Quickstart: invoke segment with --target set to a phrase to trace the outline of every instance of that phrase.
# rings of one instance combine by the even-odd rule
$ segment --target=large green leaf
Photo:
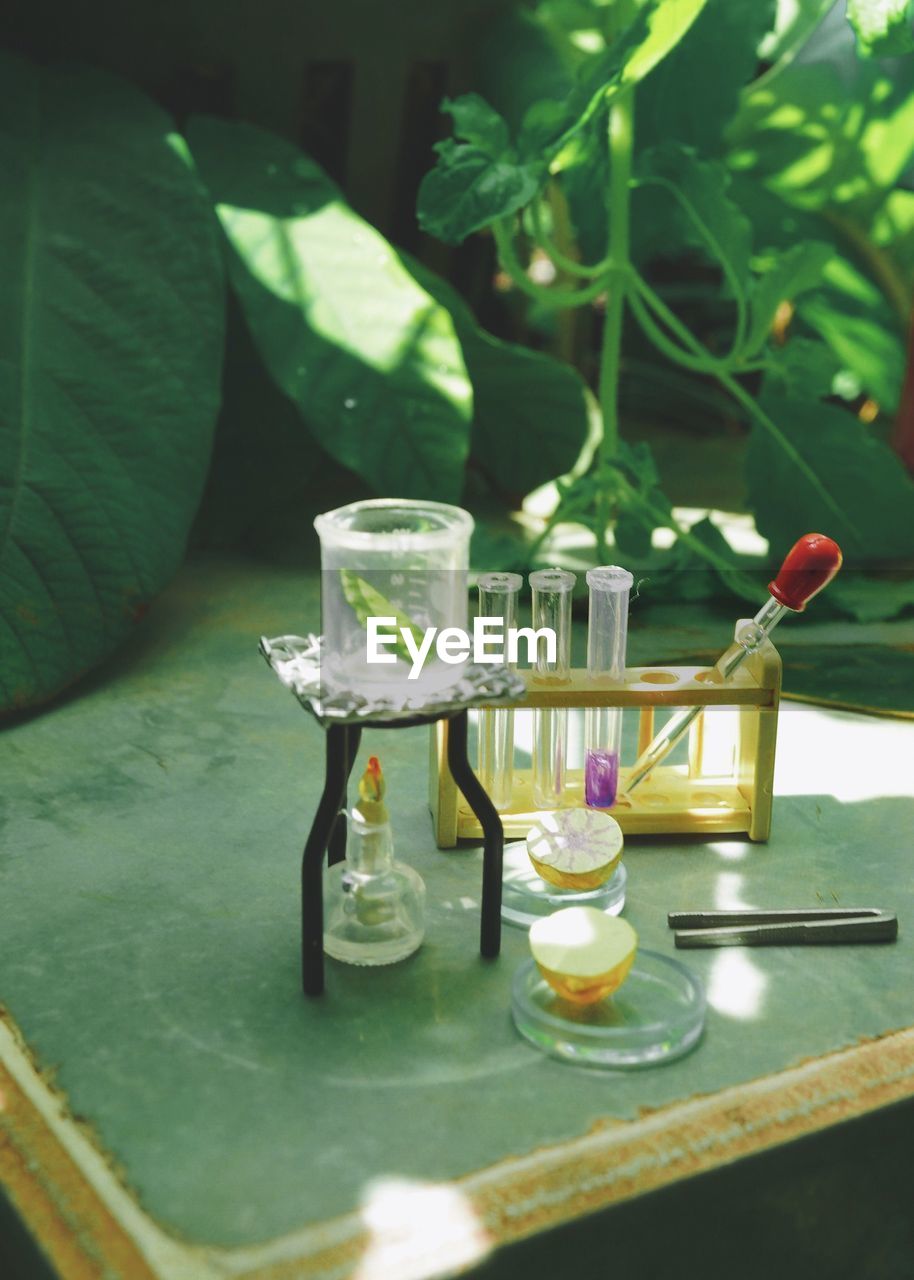
[[[898,405],[905,366],[905,351],[900,335],[871,316],[848,314],[839,300],[824,291],[802,299],[798,307],[802,319],[820,334],[844,366],[858,376],[862,388],[882,406],[892,412]]]
[[[864,424],[848,411],[811,400],[789,399],[769,393],[764,396],[763,405],[801,456],[805,457],[847,518],[841,522],[805,477],[767,433],[754,426],[750,436],[747,464],[748,491],[759,531],[776,546],[787,546],[811,528],[834,536],[849,557],[858,560],[880,560],[908,557],[914,554],[914,483],[897,457]]]
[[[438,165],[423,179],[418,198],[419,225],[446,242],[458,243],[470,234],[524,207],[542,188],[549,172],[558,173],[580,158],[578,136],[613,98],[645,77],[687,31],[707,0],[645,0],[633,10],[632,20],[621,32],[615,32],[602,51],[583,60],[576,80],[562,102],[543,99],[532,103],[526,114],[516,149],[504,142],[505,133],[494,124],[495,111],[486,104],[485,124],[480,128],[479,98],[469,107],[462,98],[443,105],[455,118],[455,137],[437,145]],[[605,22],[607,11],[604,4],[593,9]],[[580,6],[587,21],[587,5]]]
[[[740,287],[748,277],[752,235],[750,220],[728,195],[730,176],[722,164],[702,159],[691,149],[669,142],[652,149],[640,158],[638,168],[639,184],[647,189],[647,200],[639,196],[635,211],[635,238],[642,253],[669,244],[672,235],[676,245],[690,245],[702,251],[715,265],[723,267],[729,284]]]
[[[724,127],[737,108],[740,92],[757,71],[759,42],[773,25],[775,0],[710,0],[682,39],[639,89],[636,116],[638,143],[641,148],[651,147],[671,137],[695,147],[707,157],[722,151]]]
[[[914,51],[914,0],[847,0],[847,17],[855,31],[858,49],[865,55],[892,56]]]
[[[575,370],[543,354],[495,338],[478,325],[468,305],[450,285],[410,258],[411,271],[427,291],[450,310],[474,388],[474,414],[472,434],[472,458],[501,492],[516,497],[572,470],[587,445],[592,426],[590,400],[586,386]]]
[[[465,349],[479,403],[473,431],[473,456],[503,492],[512,495],[522,494],[573,469],[587,441],[589,426],[587,388],[575,371],[549,357],[481,334]]]
[[[836,210],[800,209],[782,199],[749,175],[735,175],[731,191],[738,204],[751,211],[756,242],[780,251],[781,269],[775,259],[771,269],[788,273],[792,262],[796,269],[784,298],[797,301],[801,327],[808,310],[808,327],[826,336],[848,375],[844,382],[855,380],[889,409],[897,403],[904,361],[903,326],[898,318],[909,315],[911,290],[914,285],[914,194],[897,189],[880,204],[875,221],[860,208]],[[758,284],[758,299],[754,301],[754,315],[763,313],[762,292],[769,295],[785,283],[783,276],[763,277]],[[873,265],[873,280],[864,275],[845,254],[859,245],[864,252],[858,260]],[[825,245],[832,251],[826,259]]]
[[[136,90],[100,73],[75,68],[45,69],[5,56],[0,61],[0,167],[5,177],[0,226],[0,711],[43,701],[109,655],[178,565],[205,476],[219,392],[224,302],[218,247],[208,206],[167,117]]]
[[[488,155],[494,157],[502,155],[509,146],[509,130],[505,119],[478,94],[468,93],[456,99],[444,99],[441,110],[450,114],[453,120],[455,137],[480,148]]]
[[[829,588],[828,598],[833,605],[857,621],[868,622],[891,619],[914,610],[914,574],[902,576],[897,570],[892,572],[878,572],[873,576],[865,576],[860,573],[842,573]],[[914,653],[900,640],[898,646],[904,650],[914,676]],[[884,665],[887,653],[880,645],[877,651],[880,663]],[[914,679],[906,681],[909,698],[914,695]]]
[[[447,243],[456,244],[499,218],[509,215],[529,203],[546,181],[546,169],[544,163],[520,161],[512,150],[500,156],[492,156],[475,144],[449,139],[438,145],[438,164],[423,179],[418,193],[417,216],[422,229]]]
[[[512,6],[498,14],[484,32],[481,44],[474,58],[475,84],[485,99],[504,117],[512,131],[518,132],[528,109],[541,100],[563,101],[571,88],[573,77],[561,59],[554,42],[533,13]]]
[[[801,336],[791,336],[785,345],[770,348],[766,354],[766,387],[781,397],[820,400],[832,395],[836,377],[842,369],[842,364],[830,347],[822,341]]]
[[[879,246],[889,248],[893,255],[910,268],[914,260],[914,191],[898,188],[889,193],[873,220],[871,231],[873,241]]]
[[[751,324],[745,352],[751,355],[764,345],[779,305],[786,300],[792,302],[802,294],[821,285],[825,266],[833,254],[832,246],[822,241],[803,241],[772,257],[764,273],[755,280],[751,297]]]
[[[272,380],[261,361],[237,303],[230,295],[227,317],[221,411],[217,420],[210,466],[204,493],[191,535],[192,548],[253,551],[278,563],[312,563],[317,550],[312,525],[302,517],[304,512],[329,509],[348,502],[375,497],[374,492],[352,472],[339,464],[315,443],[303,457],[301,413]]]
[[[612,32],[603,50],[585,61],[579,69],[577,81],[566,98],[564,128],[555,146],[560,149],[569,138],[587,124],[594,114],[625,89],[632,87],[646,77],[681,40],[704,7],[706,0],[640,0],[624,30]],[[612,20],[614,10],[601,6]]]
[[[659,473],[648,445],[643,441],[631,446],[620,440],[618,451],[613,461],[617,474],[617,500],[618,512],[614,530],[615,544],[624,555],[643,560],[651,553],[653,528],[672,520],[672,505],[661,489]]]
[[[906,360],[904,334],[880,291],[845,258],[834,255],[827,265],[822,283],[825,287],[805,295],[798,300],[797,311],[802,320],[822,337],[845,367],[855,374],[864,390],[888,410],[894,409],[899,401]]]
[[[835,4],[835,0],[776,0],[776,17],[774,28],[760,45],[760,57],[773,68],[780,63],[775,75],[804,48],[812,34]]]
[[[875,63],[857,62],[848,77],[829,64],[791,64],[771,78],[764,77],[745,97],[740,111],[727,132],[732,145],[730,161],[734,168],[762,179],[772,190],[799,207],[813,209],[878,200],[892,187],[914,155],[914,62],[891,77]]]
[[[453,116],[455,137],[437,144],[438,164],[425,177],[418,192],[417,214],[420,227],[447,243],[458,243],[468,235],[521,208],[531,200],[543,184],[546,176],[545,162],[535,156],[529,161],[520,158],[510,143],[507,122],[483,98],[474,93],[442,102],[442,110]]]
[[[653,4],[647,3],[647,34],[626,60],[621,79],[623,85],[632,85],[642,80],[662,61],[686,34],[705,6],[707,0],[658,0]]]
[[[578,154],[574,161],[566,165],[555,181],[567,205],[571,232],[584,263],[599,263],[607,256],[609,221],[607,210],[608,197],[609,153],[607,133],[598,119],[592,127],[578,135]]]
[[[471,388],[450,316],[414,280],[388,242],[349,207],[321,169],[289,143],[251,126],[202,117],[192,120],[188,136],[198,167],[208,186],[230,246],[229,274],[258,349],[275,382],[299,407],[307,423],[327,452],[382,494],[455,500],[461,493],[472,409]]]

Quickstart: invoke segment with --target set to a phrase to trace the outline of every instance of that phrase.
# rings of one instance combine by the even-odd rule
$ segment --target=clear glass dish
[[[543,1053],[583,1066],[613,1069],[631,1069],[659,1065],[685,1055],[698,1043],[704,1027],[706,1000],[703,984],[693,972],[679,962],[653,951],[639,949],[630,975],[614,996],[591,1005],[574,1005],[560,998],[541,976],[532,958],[518,968],[512,986],[512,1016],[519,1032]]]
[[[502,920],[517,927],[527,928],[537,920],[565,907],[574,906],[592,906],[611,915],[618,915],[624,907],[627,875],[623,862],[619,862],[612,877],[598,888],[582,891],[557,887],[543,880],[531,864],[525,841],[520,841],[506,846],[504,853],[504,870],[502,894]]]

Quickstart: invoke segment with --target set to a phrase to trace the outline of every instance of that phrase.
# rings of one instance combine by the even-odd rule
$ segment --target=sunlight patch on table
[[[708,841],[708,848],[715,853],[722,859],[728,862],[741,861],[746,858],[750,847],[745,840]]]
[[[743,892],[746,878],[741,872],[721,871],[716,876],[714,888],[714,905],[717,910],[724,910],[728,911],[752,909],[756,904],[746,901]]]
[[[778,734],[775,776],[775,795],[833,796],[846,803],[896,795],[909,797],[912,793],[910,761],[914,736],[910,723],[814,707],[782,706]]]
[[[468,1198],[457,1187],[392,1177],[373,1180],[366,1187],[360,1214],[369,1238],[354,1275],[354,1280],[387,1280],[395,1275],[400,1280],[449,1274],[476,1264],[492,1251],[492,1240]]]
[[[743,949],[721,949],[714,957],[708,982],[708,1004],[718,1012],[733,1019],[745,1021],[757,1018],[761,1012],[768,979],[759,969],[753,959]]]

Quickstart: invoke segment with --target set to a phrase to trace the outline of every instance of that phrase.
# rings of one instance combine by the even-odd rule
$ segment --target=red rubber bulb
[[[775,580],[769,584],[769,592],[779,603],[796,612],[804,611],[807,602],[826,586],[837,573],[841,566],[843,558],[841,550],[831,538],[817,533],[809,533],[800,538],[794,545],[785,559]]]

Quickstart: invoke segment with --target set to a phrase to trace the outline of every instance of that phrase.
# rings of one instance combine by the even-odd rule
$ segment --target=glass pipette
[[[537,684],[567,683],[570,678],[571,640],[571,603],[576,574],[559,569],[537,571],[530,574],[529,581],[532,591],[532,620],[534,632],[549,627],[555,632],[555,662],[549,660],[545,639],[541,637],[537,643],[537,654],[533,678]],[[534,714],[533,781],[534,803],[539,808],[555,808],[561,805],[565,782],[568,712],[566,708],[536,708]]]
[[[756,653],[785,614],[802,612],[809,600],[827,585],[839,570],[842,562],[842,553],[836,543],[825,535],[810,533],[798,540],[787,555],[775,580],[769,584],[770,598],[753,619],[741,628],[734,642],[721,656],[709,675],[713,683],[725,683],[752,654]],[[690,726],[703,710],[701,706],[685,707],[671,718],[643,752],[633,767],[626,786],[628,794],[634,790],[683,737]]]
[[[500,811],[506,810],[511,803],[513,784],[514,728],[514,710],[509,708],[494,708],[480,710],[478,726],[478,770],[480,778],[495,808]],[[502,623],[502,644],[507,648],[507,631],[515,626],[518,593],[523,583],[521,575],[514,573],[485,573],[478,578],[479,618],[501,619]]]

